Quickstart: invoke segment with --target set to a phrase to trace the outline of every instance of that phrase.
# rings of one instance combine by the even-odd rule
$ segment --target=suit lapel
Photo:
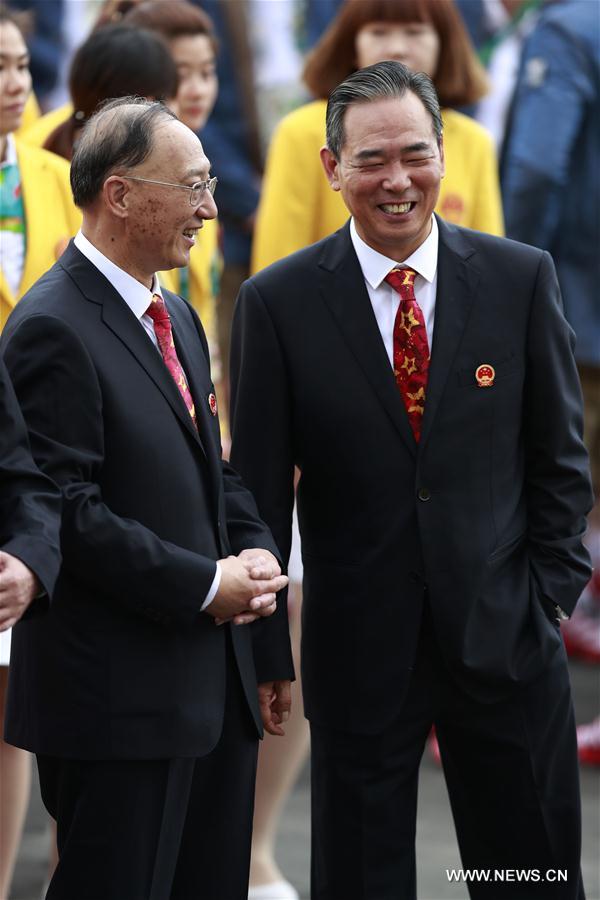
[[[347,223],[326,246],[320,262],[320,284],[322,296],[330,310],[343,337],[371,385],[377,397],[412,454],[416,454],[416,444],[401,397],[399,393],[368,294],[361,269],[352,244]]]
[[[480,275],[478,271],[468,260],[474,252],[461,232],[437,218],[439,229],[439,239],[437,285],[434,332],[420,445],[421,452],[429,437],[449,373],[470,313]]]
[[[77,284],[87,299],[102,306],[102,319],[106,327],[111,330],[144,369],[157,388],[161,392],[184,427],[193,437],[201,450],[205,452],[185,404],[173,379],[166,367],[160,354],[141,325],[122,298],[105,277],[71,243],[61,258],[60,263]]]

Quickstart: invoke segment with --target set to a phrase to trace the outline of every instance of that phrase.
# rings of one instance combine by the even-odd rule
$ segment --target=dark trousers
[[[104,761],[70,760],[37,756],[43,802],[57,822],[59,862],[48,891],[47,900],[243,900],[247,898],[257,745],[257,736],[229,650],[227,697],[223,731],[217,747],[205,758],[137,761],[109,760]]]
[[[416,665],[409,690],[396,723],[382,733],[369,735],[343,733],[312,724],[312,900],[413,900],[417,897],[415,851],[418,769],[431,724],[436,727],[459,844],[463,868],[501,870],[505,880],[464,884],[465,895],[484,900],[581,900],[584,896],[580,872],[580,801],[575,730],[566,658],[562,647],[546,671],[531,684],[521,686],[500,702],[483,704],[464,695],[444,668],[428,614],[425,615]],[[539,870],[540,880],[551,870],[567,870],[567,881],[520,882],[509,870]],[[440,885],[447,882],[446,872],[440,869]],[[563,877],[550,871],[548,879]]]

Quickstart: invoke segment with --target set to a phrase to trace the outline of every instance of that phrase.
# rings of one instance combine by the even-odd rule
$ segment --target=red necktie
[[[174,344],[170,317],[163,298],[157,294],[153,294],[152,302],[146,311],[147,315],[151,317],[154,323],[154,329],[160,351],[165,364],[177,386],[194,423],[197,429],[196,415],[194,404],[184,372],[178,358]]]
[[[423,314],[416,300],[414,290],[414,280],[417,273],[409,268],[394,268],[384,279],[400,294],[400,301],[394,325],[393,338],[393,360],[396,382],[406,408],[410,424],[417,443],[420,438],[422,419],[424,411],[430,354],[426,329]]]

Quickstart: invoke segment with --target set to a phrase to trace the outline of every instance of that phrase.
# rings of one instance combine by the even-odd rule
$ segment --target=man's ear
[[[109,176],[104,183],[102,192],[105,205],[110,211],[114,215],[119,218],[126,218],[129,214],[129,185],[123,179],[118,176]]]
[[[441,136],[439,140],[439,150],[441,162],[441,177],[443,178],[445,175],[445,160],[444,147],[443,136]]]
[[[338,174],[339,161],[331,151],[325,146],[320,149],[320,158],[327,178],[331,188],[335,191],[340,191],[340,184]]]

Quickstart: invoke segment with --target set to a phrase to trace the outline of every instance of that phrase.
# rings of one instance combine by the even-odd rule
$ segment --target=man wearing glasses
[[[221,461],[216,400],[203,328],[189,304],[159,287],[155,272],[185,265],[203,222],[217,216],[213,196],[216,183],[197,137],[160,104],[126,98],[108,104],[87,124],[71,166],[74,199],[83,212],[83,227],[58,263],[27,294],[8,321],[0,345],[28,424],[33,455],[63,491],[63,567],[49,616],[23,624],[12,687],[22,699],[8,723],[8,740],[37,754],[43,800],[58,823],[59,863],[47,895],[52,900],[138,900],[201,897],[234,900],[246,898],[257,739],[263,728],[280,735],[289,709],[289,681],[273,681],[293,676],[284,604],[272,621],[276,593],[285,586],[272,537],[234,471]],[[256,655],[257,681],[248,624],[259,617],[270,635]]]

